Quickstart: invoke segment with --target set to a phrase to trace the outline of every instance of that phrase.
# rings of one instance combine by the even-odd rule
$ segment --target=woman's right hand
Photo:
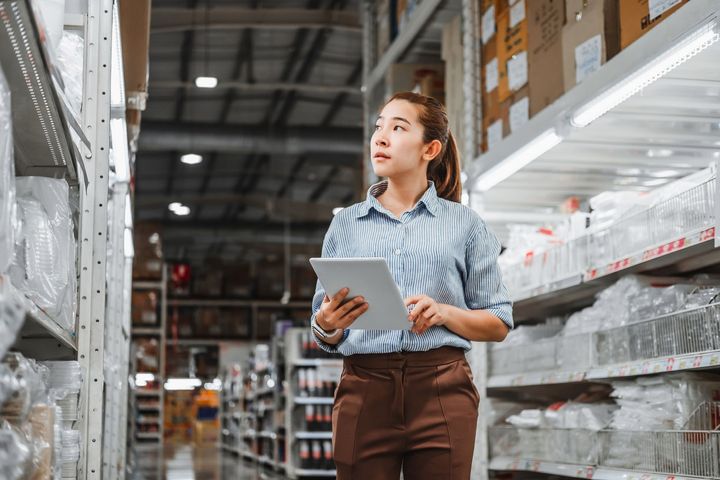
[[[316,322],[319,327],[328,332],[337,329],[343,329],[347,328],[361,315],[367,311],[368,306],[363,297],[356,297],[344,304],[342,302],[349,292],[349,288],[343,288],[330,299],[326,294],[316,317]]]

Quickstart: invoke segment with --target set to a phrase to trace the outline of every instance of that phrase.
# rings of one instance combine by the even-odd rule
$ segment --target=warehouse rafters
[[[153,4],[151,30],[149,100],[144,116],[137,163],[137,180],[138,221],[158,221],[167,226],[198,224],[192,240],[172,235],[172,227],[165,238],[167,258],[200,261],[208,257],[210,247],[234,262],[238,249],[224,248],[222,233],[217,229],[201,227],[210,224],[251,225],[256,233],[283,221],[289,214],[294,233],[318,243],[322,237],[316,223],[329,222],[332,208],[348,204],[361,195],[362,113],[362,32],[358,0],[302,0],[263,1],[191,0],[184,1],[156,0]],[[181,218],[155,199],[184,202],[192,212]],[[202,157],[200,164],[188,165],[181,162],[182,155],[194,152]],[[198,77],[213,77],[217,82],[214,88],[198,88]],[[278,242],[276,237],[257,235],[257,244]],[[242,252],[252,252],[253,246],[248,243]]]

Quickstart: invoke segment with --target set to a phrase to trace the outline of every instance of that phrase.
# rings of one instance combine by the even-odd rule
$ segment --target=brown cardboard
[[[498,28],[498,55],[499,77],[499,99],[502,102],[509,98],[512,94],[524,85],[524,83],[517,89],[511,88],[510,81],[510,77],[511,73],[508,68],[508,64],[511,60],[520,59],[524,54],[526,59],[528,47],[528,25],[527,14],[524,20],[513,26],[510,25],[511,9],[506,9],[499,14],[497,22]],[[525,0],[519,0],[515,3],[525,2]]]
[[[135,92],[147,92],[149,49],[149,45],[151,0],[134,0],[119,3],[120,30],[123,47],[123,66],[126,92],[130,93]]]
[[[618,53],[619,49],[619,38],[617,4],[617,0],[566,0],[566,24],[563,30],[563,64],[565,89],[569,90],[577,84],[576,49],[597,36],[600,36],[600,61],[601,65]]]
[[[142,326],[155,326],[159,325],[158,293],[155,291],[136,290],[132,292],[131,301],[131,316],[133,325]]]
[[[513,106],[518,105],[522,100],[531,96],[530,94],[532,85],[527,85],[513,94],[507,99],[501,103],[499,113],[503,123],[503,138],[513,133],[514,133],[511,122],[511,117],[510,113]],[[532,116],[528,114],[528,119]]]
[[[133,279],[152,280],[160,280],[162,276],[163,253],[162,252],[162,234],[160,226],[150,223],[139,223],[134,226],[134,243],[135,255],[133,269]]]
[[[445,95],[446,107],[448,115],[449,127],[455,138],[458,147],[462,150],[465,144],[464,123],[465,98],[463,88],[464,81],[463,76],[463,66],[464,60],[462,42],[462,17],[458,15],[443,27],[442,48],[442,58],[445,63],[445,73],[444,71],[446,90]],[[468,160],[461,154],[461,162]]]
[[[562,34],[565,23],[565,9],[564,0],[534,0],[527,3],[528,35],[528,51],[529,105],[530,117],[535,115],[565,93],[564,73],[562,68],[563,56],[563,49]]]
[[[620,43],[620,49],[624,49],[647,32],[663,21],[687,2],[689,0],[684,0],[670,9],[666,11],[656,18],[650,19],[649,10],[649,4],[648,0],[619,0],[619,7]]]
[[[388,76],[389,84],[393,93],[403,91],[413,91],[418,85],[422,94],[431,96],[444,103],[444,74],[445,66],[442,62],[438,64],[393,64],[389,70]]]

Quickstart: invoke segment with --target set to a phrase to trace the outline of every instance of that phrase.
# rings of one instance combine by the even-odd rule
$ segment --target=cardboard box
[[[624,49],[647,32],[663,21],[687,2],[689,0],[683,0],[672,2],[651,2],[648,0],[621,0],[619,4],[620,48]],[[650,12],[650,3],[658,4],[658,8]],[[668,9],[664,9],[669,5],[673,5]]]
[[[444,104],[444,64],[395,64],[390,67],[388,74],[388,82],[391,92],[412,91],[418,90],[425,95],[432,96]]]
[[[565,0],[533,0],[527,3],[528,41],[528,54],[529,114],[531,118],[564,94],[566,90],[562,65],[563,59],[563,28],[566,21]],[[522,96],[513,99],[516,103]]]
[[[279,300],[282,296],[284,292],[284,268],[282,264],[263,264],[258,266],[257,275],[257,292],[258,298]]]
[[[148,78],[149,44],[151,12],[151,0],[135,0],[131,2],[122,2],[119,6],[120,30],[122,42],[124,79],[126,91],[131,94],[135,92],[148,92]]]
[[[159,226],[151,223],[139,223],[134,226],[134,243],[135,255],[133,269],[133,279],[150,280],[160,280],[162,277],[163,255],[162,250],[161,230]]]
[[[500,116],[502,120],[503,130],[503,137],[507,136],[519,130],[529,121],[530,115],[529,102],[531,87],[527,85],[500,104]]]
[[[250,318],[248,310],[233,308],[224,310],[221,313],[221,318],[222,338],[229,338],[238,339],[241,338],[249,338],[250,334]]]
[[[146,327],[151,326],[158,326],[160,319],[158,291],[133,291],[131,299],[131,316],[133,325]]]
[[[569,90],[574,86],[599,69],[602,64],[619,52],[619,38],[617,0],[566,0],[566,24],[563,30],[563,64],[565,89]]]
[[[223,271],[218,267],[216,267],[194,272],[192,283],[193,287],[193,295],[201,297],[218,297],[222,295],[223,291]]]
[[[500,10],[500,0],[482,0],[480,8],[480,17],[479,21],[480,29],[480,38],[481,44],[485,45],[491,40],[497,38],[497,21]]]
[[[251,274],[251,269],[249,265],[233,266],[226,272],[224,292],[226,297],[244,298],[248,298],[252,296],[255,290],[255,284],[254,279]]]
[[[195,313],[194,320],[193,336],[209,338],[220,338],[222,334],[221,321],[221,314],[219,309],[206,307],[207,308],[198,308]]]
[[[303,266],[304,267],[293,267],[291,270],[291,293],[293,300],[306,299],[311,299],[315,292],[317,278],[312,268]]]
[[[500,103],[504,101],[527,84],[528,80],[528,25],[525,0],[518,0],[517,2],[500,13],[497,20],[498,34],[498,54],[499,80],[498,91]]]
[[[464,125],[465,103],[463,69],[462,24],[462,18],[458,15],[443,27],[442,46],[442,58],[445,63],[445,84],[446,88],[445,99],[450,131],[453,133],[459,150],[462,164],[473,159],[468,159],[462,154],[465,144]]]

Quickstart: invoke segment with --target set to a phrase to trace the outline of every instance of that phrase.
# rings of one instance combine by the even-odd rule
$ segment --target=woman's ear
[[[431,161],[436,159],[442,150],[442,144],[438,139],[430,141],[432,142],[426,144],[424,148],[423,159],[427,161]]]

